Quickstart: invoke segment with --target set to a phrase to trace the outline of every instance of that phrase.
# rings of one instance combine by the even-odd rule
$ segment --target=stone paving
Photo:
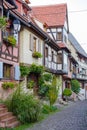
[[[31,128],[27,129],[28,130],[87,130],[87,100],[83,100],[85,101],[78,101],[75,103],[73,103],[73,104],[66,107],[61,111],[54,114],[50,116],[46,119],[41,122],[40,122],[36,124]]]

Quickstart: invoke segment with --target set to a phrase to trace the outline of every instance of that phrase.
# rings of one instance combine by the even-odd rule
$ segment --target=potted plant
[[[0,28],[4,28],[6,25],[6,18],[0,17]]]
[[[2,38],[7,42],[11,44],[9,45],[15,46],[16,44],[16,40],[14,36],[10,36]]]
[[[67,88],[65,88],[63,92],[63,96],[65,96],[67,102],[67,97],[69,97],[73,94],[72,93],[71,89]]]
[[[2,84],[2,88],[6,90],[10,88],[13,89],[15,86],[16,85],[12,82],[5,82]]]
[[[36,52],[33,52],[32,56],[35,58],[41,58],[42,56],[40,52],[34,51]]]

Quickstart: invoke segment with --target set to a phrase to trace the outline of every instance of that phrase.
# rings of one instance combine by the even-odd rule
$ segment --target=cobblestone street
[[[61,111],[50,116],[45,120],[39,123],[38,123],[31,128],[27,129],[28,130],[87,130],[87,100],[83,101],[79,101],[75,103],[73,103],[73,104],[66,107]]]

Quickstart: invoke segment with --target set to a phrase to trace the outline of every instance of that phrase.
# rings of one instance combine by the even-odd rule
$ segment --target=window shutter
[[[38,52],[42,53],[41,52],[41,43],[39,38],[38,40]]]
[[[33,51],[33,37],[30,33],[30,50]]]
[[[15,80],[20,80],[20,68],[17,64],[15,67]]]
[[[0,78],[3,78],[3,62],[0,62]]]

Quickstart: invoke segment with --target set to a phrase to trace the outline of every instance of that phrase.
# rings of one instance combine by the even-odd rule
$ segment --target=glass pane
[[[62,41],[62,32],[57,32],[57,40]]]
[[[52,33],[53,32],[56,32],[56,28],[51,28]]]
[[[58,64],[62,64],[62,54],[60,54],[62,53],[58,54],[57,58],[58,56],[57,60]]]
[[[53,35],[56,41],[56,33],[53,33]]]

